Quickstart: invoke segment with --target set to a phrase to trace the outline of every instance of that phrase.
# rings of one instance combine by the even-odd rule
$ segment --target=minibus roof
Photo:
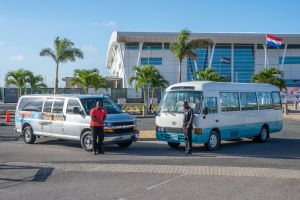
[[[192,81],[188,82],[185,82],[174,84],[170,86],[166,89],[166,91],[179,90],[188,90],[209,91],[257,91],[255,92],[264,91],[280,91],[278,90],[280,89],[275,86],[270,84],[246,83],[239,83],[223,82],[203,81]]]

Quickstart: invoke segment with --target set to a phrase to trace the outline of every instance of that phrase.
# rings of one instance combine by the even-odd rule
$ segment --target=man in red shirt
[[[95,156],[97,153],[102,154],[104,154],[104,152],[102,148],[102,144],[104,139],[104,131],[103,129],[105,120],[107,115],[106,110],[103,106],[101,101],[97,101],[96,103],[96,107],[91,110],[90,113],[91,120],[90,125],[93,137],[93,152]],[[97,139],[98,137],[98,141]]]

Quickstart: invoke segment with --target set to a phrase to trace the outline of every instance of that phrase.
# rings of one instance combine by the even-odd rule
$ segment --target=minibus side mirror
[[[206,115],[208,114],[208,107],[206,105],[202,111],[203,114]]]

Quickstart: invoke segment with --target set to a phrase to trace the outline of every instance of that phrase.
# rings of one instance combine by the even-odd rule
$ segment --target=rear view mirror
[[[206,115],[208,114],[208,107],[206,105],[202,111],[203,114]]]
[[[73,107],[73,114],[81,114],[79,107]]]

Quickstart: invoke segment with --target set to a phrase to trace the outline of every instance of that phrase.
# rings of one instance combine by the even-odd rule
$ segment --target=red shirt
[[[99,108],[100,109],[96,108],[93,108],[90,112],[91,121],[90,122],[90,126],[104,126],[104,123],[102,122],[96,122],[92,120],[92,116],[93,117],[99,120],[103,120],[103,122],[106,118],[107,112],[106,114],[106,109],[103,107]]]

